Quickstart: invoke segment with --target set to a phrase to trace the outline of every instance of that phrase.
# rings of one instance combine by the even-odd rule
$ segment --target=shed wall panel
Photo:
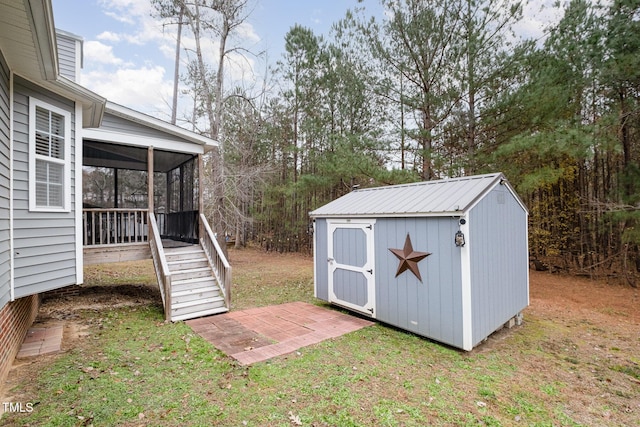
[[[75,137],[74,133],[75,109],[73,102],[60,97],[21,79],[16,79],[14,98],[14,213],[15,293],[17,298],[54,289],[76,283],[76,266],[75,249],[69,249],[75,246],[75,156]],[[71,212],[35,212],[29,211],[28,189],[29,167],[28,159],[29,95],[57,107],[72,112],[71,130],[71,186],[70,190]]]
[[[10,115],[9,102],[10,96],[9,89],[9,72],[7,64],[0,50],[0,311],[7,304],[10,299],[10,225],[9,221],[10,179],[10,161],[9,157],[10,143]]]
[[[457,218],[385,218],[377,220],[375,229],[376,281],[377,319],[430,338],[455,346],[462,346],[462,323],[460,251],[453,243],[453,237],[457,229]],[[407,233],[409,233],[414,251],[430,252],[430,255],[418,263],[422,282],[409,271],[403,272],[396,278],[399,261],[397,257],[389,251],[390,248],[403,249]]]
[[[475,206],[469,216],[469,239],[472,251],[470,268],[472,281],[471,291],[472,297],[472,340],[474,346],[485,338],[526,307],[528,303],[528,259],[527,236],[527,214],[509,191],[504,186],[498,185]]]
[[[329,300],[328,289],[328,267],[327,262],[328,246],[328,232],[327,221],[324,219],[317,219],[315,222],[315,261],[315,291],[316,297],[327,302]]]

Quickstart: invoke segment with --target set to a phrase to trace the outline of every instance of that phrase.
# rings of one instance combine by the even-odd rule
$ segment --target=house
[[[20,0],[0,3],[0,382],[4,378],[22,341],[38,310],[41,295],[45,292],[83,283],[83,264],[153,257],[167,320],[178,320],[227,311],[229,306],[230,269],[202,212],[202,192],[203,154],[217,146],[215,141],[111,102],[78,84],[82,59],[82,41],[77,35],[55,30],[51,0]],[[83,193],[83,167],[111,176],[108,198]],[[123,195],[119,175],[135,175],[142,184],[135,194]],[[177,240],[182,241],[181,248],[165,248],[163,243]]]
[[[355,190],[309,213],[314,222],[314,285],[316,297],[386,323],[461,349],[470,350],[508,322],[521,319],[521,312],[529,303],[527,220],[528,211],[502,173],[482,175],[401,185]]]

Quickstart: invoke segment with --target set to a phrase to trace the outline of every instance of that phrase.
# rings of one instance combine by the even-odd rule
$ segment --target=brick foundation
[[[42,300],[43,302],[49,299],[63,297],[68,297],[77,296],[80,294],[80,290],[81,286],[79,285],[71,285],[65,287],[48,291],[42,294]]]
[[[0,310],[0,383],[4,382],[15,357],[19,350],[29,328],[35,319],[40,305],[40,295],[33,295],[21,298],[9,303]]]

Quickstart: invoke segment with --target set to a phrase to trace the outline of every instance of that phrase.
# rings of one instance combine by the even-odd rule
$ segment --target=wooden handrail
[[[149,236],[149,242],[155,269],[157,278],[163,301],[165,316],[165,320],[171,321],[171,274],[169,270],[162,244],[161,238],[155,218],[154,213],[149,213],[149,221],[151,232]]]
[[[231,296],[232,274],[231,267],[215,237],[213,232],[208,223],[204,214],[199,213],[200,230],[205,230],[200,236],[200,241],[211,264],[224,296],[226,307],[230,309]]]

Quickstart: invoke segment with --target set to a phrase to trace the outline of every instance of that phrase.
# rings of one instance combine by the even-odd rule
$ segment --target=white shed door
[[[328,279],[329,301],[365,314],[375,317],[375,282],[374,259],[374,228],[375,220],[328,221]]]

